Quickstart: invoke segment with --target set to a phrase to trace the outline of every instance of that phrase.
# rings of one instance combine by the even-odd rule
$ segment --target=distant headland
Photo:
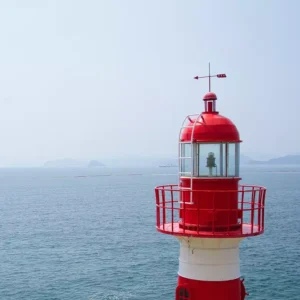
[[[85,161],[80,161],[72,159],[66,158],[64,159],[59,159],[45,162],[44,165],[44,167],[60,168],[79,168],[86,167],[90,168],[99,167],[105,167],[105,164],[102,163],[96,160],[92,160],[87,162]]]
[[[86,160],[82,161],[69,158],[53,160],[45,162],[43,167],[54,168],[101,168],[109,166],[110,167],[147,167],[174,168],[178,167],[178,158],[175,157],[167,158],[147,157],[113,158],[115,159],[104,158],[100,160]],[[241,153],[240,158],[240,166],[251,165],[300,165],[300,154],[288,155],[278,157],[265,160],[256,160]]]
[[[255,160],[250,157],[243,154],[241,154],[240,157],[240,164],[241,166],[246,165],[300,165],[300,154],[290,155],[281,156],[279,157],[266,160]],[[170,164],[166,163],[158,166],[161,167],[174,167],[178,166],[174,161],[173,165],[172,163]]]
[[[88,167],[90,168],[97,167],[105,167],[105,164],[102,163],[96,160],[92,160],[88,163]]]
[[[288,155],[280,157],[270,159],[265,161],[255,160],[251,160],[250,159],[249,164],[256,165],[262,165],[260,164],[269,165],[300,165],[300,155]]]

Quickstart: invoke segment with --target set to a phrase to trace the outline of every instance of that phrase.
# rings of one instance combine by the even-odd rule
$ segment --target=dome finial
[[[209,92],[205,95],[203,99],[205,102],[205,112],[215,112],[216,110],[215,100],[217,100],[217,98],[216,94],[211,92],[211,77],[224,78],[226,78],[226,74],[221,74],[211,75],[210,68],[210,62],[209,64],[209,75],[207,76],[195,76],[194,79],[199,80],[197,79],[204,78],[208,78],[209,80]]]

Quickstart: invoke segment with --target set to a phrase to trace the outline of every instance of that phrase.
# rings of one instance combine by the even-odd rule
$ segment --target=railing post
[[[258,208],[258,230],[260,233],[261,229],[261,217],[262,201],[263,191],[260,187],[259,192]]]
[[[174,231],[174,203],[173,190],[173,186],[171,186],[171,192],[170,190],[171,194],[171,222],[172,234]]]
[[[265,201],[266,189],[264,189],[263,194],[263,199],[262,203],[263,201],[262,214],[262,224],[264,230],[264,218],[265,212],[264,214],[265,206]]]
[[[165,200],[165,187],[163,187],[162,194],[162,201],[163,217],[163,229],[165,230],[166,217],[166,213]]]
[[[255,203],[256,193],[254,185],[252,188],[251,206],[251,232],[253,235],[253,231],[254,217],[255,207]]]
[[[244,221],[243,223],[244,211],[244,195],[245,191],[244,186],[242,186],[241,195],[242,193],[241,202],[241,232],[243,235],[243,225]]]
[[[160,208],[159,193],[159,188],[155,188],[156,202],[156,225],[158,229],[160,226]]]

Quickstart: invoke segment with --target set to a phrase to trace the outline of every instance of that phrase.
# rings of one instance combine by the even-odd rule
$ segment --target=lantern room
[[[212,230],[212,221],[214,224],[214,229],[221,230],[231,228],[237,229],[240,225],[239,221],[238,206],[238,194],[235,192],[238,188],[239,176],[240,142],[241,142],[238,130],[231,120],[219,114],[216,110],[216,103],[217,97],[215,93],[209,92],[203,97],[205,110],[200,114],[187,116],[184,121],[179,136],[179,185],[182,190],[180,201],[182,207],[180,217],[185,221],[179,225],[196,230]],[[188,204],[194,209],[187,212],[182,206]],[[208,210],[219,208],[223,210],[216,213],[208,213]],[[207,194],[208,189],[218,192],[214,194]],[[196,212],[198,207],[204,210],[200,212]]]
[[[216,108],[217,95],[209,91],[204,97],[204,111],[200,114],[190,115],[185,118],[179,133],[179,181],[178,185],[161,186],[156,188],[157,210],[157,227],[160,231],[171,234],[194,236],[248,236],[262,234],[264,225],[264,209],[265,187],[239,185],[240,177],[240,147],[241,139],[237,128],[231,120],[219,114]]]
[[[226,178],[239,176],[240,146],[240,141],[239,133],[235,125],[227,118],[219,114],[216,110],[216,104],[217,96],[210,92],[204,96],[205,110],[201,115],[190,115],[185,118],[180,132],[179,143],[179,167],[180,177],[197,177],[201,178],[210,177]]]
[[[178,283],[175,296],[175,300],[216,299],[242,300],[247,294],[243,282],[240,278],[239,259],[239,243],[243,238],[262,234],[264,230],[265,188],[260,186],[248,185],[239,185],[240,177],[240,136],[238,130],[231,120],[219,114],[216,108],[217,95],[211,92],[210,77],[224,78],[225,74],[211,75],[209,69],[209,76],[195,77],[195,79],[204,78],[209,78],[209,92],[204,97],[204,111],[200,114],[186,116],[179,133],[178,153],[179,157],[179,182],[175,184],[162,185],[155,188],[156,206],[156,227],[158,231],[176,236],[180,242],[180,247],[178,277]]]

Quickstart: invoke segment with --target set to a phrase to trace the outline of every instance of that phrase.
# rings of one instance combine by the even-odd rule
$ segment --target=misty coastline
[[[78,160],[70,158],[59,159],[55,160],[50,160],[45,162],[42,167],[47,168],[94,168],[117,167],[171,167],[173,168],[178,166],[178,160],[176,157],[168,158],[142,157],[136,156],[138,157],[124,158],[108,158],[102,159],[82,160]],[[270,165],[300,165],[300,155],[297,154],[293,155],[287,155],[273,158],[266,160],[255,160],[248,156],[241,154],[240,159],[240,165],[243,166]]]

